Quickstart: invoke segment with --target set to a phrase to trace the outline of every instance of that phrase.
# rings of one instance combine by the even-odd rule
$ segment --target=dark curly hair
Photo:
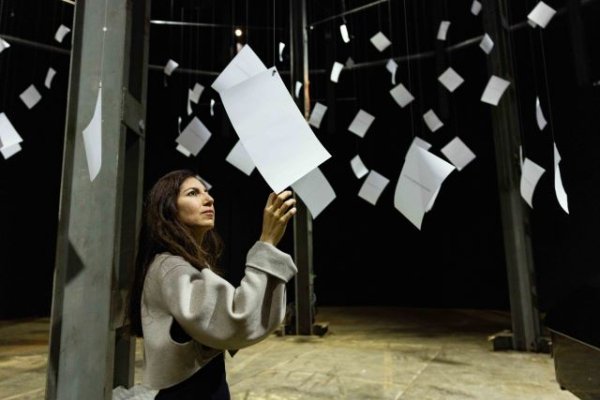
[[[165,252],[182,257],[197,269],[214,268],[223,248],[222,240],[214,230],[208,230],[199,246],[190,231],[177,217],[177,200],[181,186],[185,180],[191,177],[199,178],[192,170],[175,170],[161,177],[154,185],[148,194],[144,206],[144,214],[138,242],[138,246],[129,304],[129,316],[131,333],[139,337],[143,337],[141,321],[141,299],[145,278],[151,263],[157,254]]]

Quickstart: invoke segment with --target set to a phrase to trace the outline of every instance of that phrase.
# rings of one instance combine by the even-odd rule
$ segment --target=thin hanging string
[[[104,21],[103,26],[101,54],[100,63],[99,79],[98,87],[102,89],[102,77],[104,61],[105,47],[105,42],[106,32],[108,29],[107,25],[108,5],[108,0],[105,0]]]
[[[452,119],[452,124],[455,138],[459,136],[458,132],[460,132],[459,126],[460,124],[460,116],[456,102],[452,101],[449,101],[450,110]],[[452,52],[448,50],[448,67],[452,67],[453,63],[452,62]],[[448,7],[447,0],[444,0],[443,4],[444,6],[444,16],[447,17],[448,15]],[[448,98],[453,99],[449,95]]]
[[[391,57],[393,58],[395,55],[395,42],[393,32],[392,15],[391,4],[391,0],[388,0],[387,4],[388,8],[388,30],[389,38],[391,42]]]
[[[5,25],[3,20],[4,14],[4,0],[0,0],[0,26],[7,26]],[[2,99],[2,106],[1,111],[3,112],[5,110],[6,106],[6,101],[9,90],[3,90]],[[4,73],[0,68],[0,76],[3,76],[4,78],[3,88],[8,88],[8,74]],[[4,62],[0,63],[1,66],[8,65],[8,63],[6,57]]]
[[[405,43],[405,54],[407,58],[407,67],[408,81],[407,85],[409,91],[412,91],[412,84],[411,63],[409,43],[408,24],[407,13],[406,0],[403,0],[404,15]],[[411,131],[413,138],[416,136],[415,128],[414,107],[410,107]],[[417,53],[419,49],[418,42],[418,30],[415,29],[416,34],[417,46]]]
[[[276,32],[275,28],[276,22],[276,0],[272,0],[272,24],[273,28],[272,33],[272,38],[273,60],[273,65],[276,65],[277,55],[277,47],[278,49],[276,38]]]
[[[249,13],[248,0],[246,0],[245,3],[245,7],[246,13],[245,18],[246,16],[246,44],[249,44],[250,42],[249,15]]]
[[[554,125],[552,122],[552,111],[550,93],[550,88],[548,80],[547,63],[545,55],[545,46],[543,36],[541,29],[539,29],[539,33],[541,45],[542,60],[544,81],[545,85],[546,99],[548,107],[548,118],[552,140],[553,143],[555,143],[555,138]]]

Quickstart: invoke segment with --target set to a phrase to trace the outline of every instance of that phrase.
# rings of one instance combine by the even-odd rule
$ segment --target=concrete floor
[[[323,337],[273,336],[254,346],[241,351],[233,358],[226,356],[228,378],[233,400],[294,400],[298,399],[449,400],[481,399],[540,400],[577,399],[572,394],[559,388],[555,379],[552,358],[547,354],[512,352],[493,352],[487,337],[511,326],[507,313],[484,311],[383,308],[320,308],[316,320],[329,323],[329,333]],[[0,322],[0,400],[43,399],[47,357],[48,319],[24,321]],[[141,375],[141,347],[138,341],[136,383]]]

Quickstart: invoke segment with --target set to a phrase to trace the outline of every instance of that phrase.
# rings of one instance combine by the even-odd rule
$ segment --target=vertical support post
[[[536,291],[528,214],[520,195],[520,166],[519,161],[520,129],[518,114],[509,32],[502,27],[501,21],[506,21],[508,17],[506,10],[506,0],[483,0],[483,24],[486,32],[494,38],[495,45],[494,50],[488,57],[488,70],[490,74],[509,80],[512,84],[505,93],[499,105],[492,109],[493,133],[496,153],[497,171],[504,244],[508,278],[512,325],[511,349],[527,351],[540,351],[543,343],[540,337],[540,319],[536,302]]]
[[[295,308],[296,322],[295,333],[299,335],[313,335],[313,310],[312,306],[313,292],[313,279],[312,218],[305,204],[297,197],[297,213],[293,222],[295,259],[298,269],[298,273],[295,279]],[[308,62],[308,40],[306,6],[306,0],[289,0],[290,12],[290,83],[293,91],[297,80],[303,82],[303,95],[296,100],[306,119],[308,119],[310,108],[309,75]]]
[[[78,1],[75,10],[61,190],[46,392],[46,399],[111,399],[115,379],[126,383],[131,381],[133,342],[123,339],[122,332],[116,332],[123,324],[123,288],[127,286],[127,268],[134,252],[136,229],[140,214],[144,147],[143,133],[145,110],[149,15],[149,1],[105,0],[101,1]],[[101,169],[94,181],[90,181],[84,146],[82,131],[89,123],[94,113],[100,82],[102,82],[102,140]],[[126,371],[114,370],[115,362],[127,360]]]

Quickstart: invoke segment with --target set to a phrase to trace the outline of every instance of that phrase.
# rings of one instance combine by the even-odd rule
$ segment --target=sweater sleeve
[[[234,287],[209,269],[198,270],[179,258],[176,265],[166,266],[160,285],[163,298],[169,312],[192,338],[198,342],[216,349],[239,349],[253,344],[263,339],[280,325],[285,315],[286,305],[285,283],[294,276],[297,270],[290,256],[271,245],[263,242],[257,242],[250,250],[247,256],[245,275],[238,288]]]

